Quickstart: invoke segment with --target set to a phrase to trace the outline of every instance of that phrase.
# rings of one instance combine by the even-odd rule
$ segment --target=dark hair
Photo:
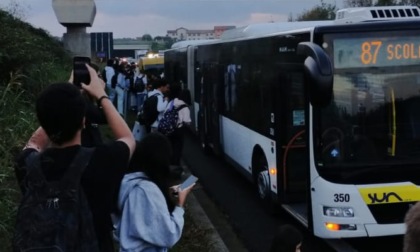
[[[153,182],[157,185],[165,197],[169,211],[172,212],[175,206],[171,199],[169,194],[170,168],[170,158],[172,155],[172,149],[169,140],[163,135],[159,133],[150,133],[143,138],[140,142],[137,142],[136,148],[131,159],[128,170],[130,172],[135,172],[140,171],[145,173],[150,179]]]
[[[114,65],[114,61],[116,60],[113,59],[108,59],[107,62],[107,66],[108,66],[112,67]]]
[[[191,99],[191,95],[190,90],[186,89],[183,89],[181,92],[181,93],[179,98],[183,101],[188,105],[191,106],[192,104]]]
[[[272,244],[270,251],[271,252],[295,252],[296,250],[296,246],[300,243],[302,242],[302,234],[295,227],[288,224],[286,224],[279,227],[273,239]]]
[[[161,79],[156,77],[156,79],[152,79],[154,78],[152,77],[150,78],[153,84],[154,89],[157,89],[164,86],[168,85],[168,83],[165,79]],[[148,80],[149,82],[149,77]],[[154,76],[153,74],[152,76]]]
[[[37,117],[41,126],[42,126],[51,141],[56,144],[62,144],[72,139],[79,130],[83,128],[83,119],[85,115],[86,105],[86,101],[77,87],[68,83],[55,83],[47,87],[38,97],[36,103],[36,109]]]
[[[405,252],[412,252],[419,251],[420,247],[420,240],[418,239],[420,232],[420,202],[417,202],[414,206],[410,208],[406,214],[404,221],[406,225],[406,231],[404,235],[403,250]]]
[[[180,99],[180,97],[182,89],[180,83],[174,83],[170,85],[169,99],[171,100],[176,98]]]

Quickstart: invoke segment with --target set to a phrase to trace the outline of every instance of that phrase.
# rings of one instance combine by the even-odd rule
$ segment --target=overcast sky
[[[147,33],[153,36],[165,36],[167,30],[174,30],[180,27],[191,29],[211,29],[218,25],[228,25],[241,26],[249,24],[274,21],[275,22],[287,21],[289,15],[301,14],[305,10],[309,10],[320,3],[320,0],[95,0],[97,13],[92,27],[88,28],[88,32],[114,32],[114,38],[129,37],[139,37]],[[0,7],[10,6],[10,2],[16,2],[25,13],[25,21],[49,31],[53,36],[61,36],[67,30],[58,23],[52,8],[52,0],[0,0]],[[342,0],[323,0],[328,4],[336,3],[338,8],[342,7]]]

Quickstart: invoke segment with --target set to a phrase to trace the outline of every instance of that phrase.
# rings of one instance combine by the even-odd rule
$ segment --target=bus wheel
[[[258,173],[257,180],[257,186],[259,198],[263,200],[266,200],[270,198],[270,182],[269,173],[267,169],[263,170],[262,170]]]
[[[268,167],[268,164],[263,154],[259,154],[256,161],[255,166],[255,171],[256,173],[254,175],[256,186],[258,196],[267,212],[274,215],[276,212],[276,205],[273,201],[271,193],[270,184],[270,179]]]

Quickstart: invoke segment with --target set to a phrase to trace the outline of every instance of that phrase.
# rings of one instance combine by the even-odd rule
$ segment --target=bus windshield
[[[381,167],[397,166],[402,167],[411,167],[415,164],[420,164],[420,35],[412,31],[401,31],[385,33],[325,35],[324,46],[333,60],[334,68],[334,76],[333,99],[328,107],[314,110],[314,137],[316,164],[320,171],[334,172],[340,170],[342,177],[345,172],[350,174],[371,167],[377,167],[376,172],[381,172]]]

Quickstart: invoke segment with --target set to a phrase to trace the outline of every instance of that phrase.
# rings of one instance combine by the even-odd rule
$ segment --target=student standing
[[[28,190],[25,182],[28,172],[25,162],[28,157],[34,155],[39,155],[42,171],[47,181],[59,181],[69,169],[69,165],[78,153],[82,151],[81,144],[81,132],[84,126],[85,118],[86,101],[77,87],[66,82],[49,85],[38,97],[36,103],[36,114],[41,127],[36,130],[17,159],[17,164],[15,168],[17,179],[23,194]],[[92,215],[95,233],[101,252],[114,252],[113,243],[111,234],[112,226],[110,215],[115,206],[119,185],[135,147],[134,139],[129,128],[123,119],[118,113],[106,94],[94,69],[88,66],[91,81],[89,85],[82,84],[82,88],[101,106],[116,140],[95,148],[81,177],[81,185],[86,196]]]
[[[124,176],[121,186],[118,203],[119,211],[114,217],[115,236],[119,243],[121,252],[137,251],[135,252],[148,251],[165,252],[177,243],[181,236],[184,224],[184,211],[183,207],[187,196],[190,192],[193,185],[179,192],[176,186],[172,188],[169,182],[170,176],[169,164],[170,162],[171,146],[167,138],[159,133],[150,133],[139,142],[131,160],[128,174]],[[175,200],[171,195],[171,191],[177,193],[177,197]]]
[[[170,101],[167,109],[174,109],[178,110],[178,118],[177,125],[175,131],[168,136],[172,146],[173,154],[171,160],[171,165],[178,166],[179,168],[183,149],[184,141],[184,137],[187,125],[190,125],[191,121],[189,105],[184,100],[188,101],[189,100],[186,96],[182,97],[186,92],[183,91],[180,83],[173,83],[170,88],[169,97]]]
[[[157,97],[157,109],[156,107],[158,114],[157,118],[151,125],[151,132],[157,132],[157,128],[160,120],[162,119],[163,115],[164,112],[168,104],[168,98],[166,95],[170,89],[169,83],[164,80],[155,80],[154,83],[154,90],[148,93],[148,98],[155,96]]]

